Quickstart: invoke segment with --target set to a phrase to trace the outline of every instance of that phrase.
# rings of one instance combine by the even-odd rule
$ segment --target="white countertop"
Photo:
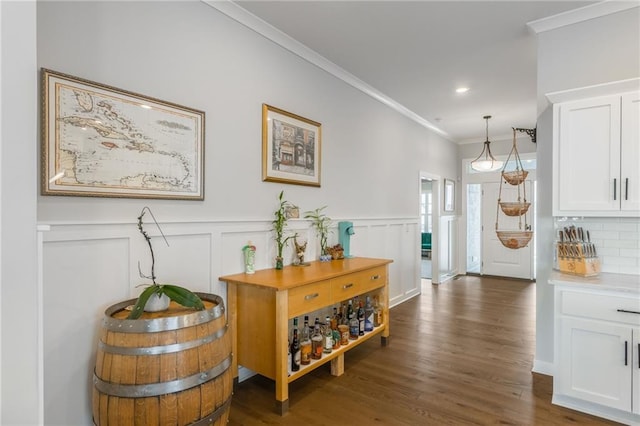
[[[619,274],[611,273],[601,273],[597,276],[593,277],[583,277],[562,273],[553,269],[550,275],[548,283],[552,285],[561,285],[583,287],[614,291],[620,291],[640,294],[640,275]]]

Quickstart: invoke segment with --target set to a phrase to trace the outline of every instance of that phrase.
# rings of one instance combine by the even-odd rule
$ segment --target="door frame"
[[[461,193],[460,228],[458,250],[458,272],[463,275],[467,273],[467,194],[467,188],[468,184],[479,184],[487,182],[499,182],[501,178],[501,170],[493,172],[487,172],[469,173],[470,164],[473,159],[470,158],[462,160],[461,185]],[[535,169],[528,170],[528,178],[532,183],[532,199],[537,201],[536,186],[537,177]],[[527,160],[536,160],[537,156],[536,152],[519,153],[523,162]],[[533,226],[534,236],[531,244],[535,244],[537,227],[537,223],[534,210],[530,220]],[[536,266],[535,245],[532,248],[532,257],[531,261],[534,281],[536,277]],[[496,159],[506,161],[508,155],[496,155]],[[483,254],[481,249],[481,262],[483,259]]]
[[[421,171],[419,175],[419,181],[417,198],[420,200],[423,180],[431,180],[432,184],[432,248],[431,252],[432,276],[431,280],[432,284],[440,284],[439,263],[439,240],[440,234],[439,227],[441,212],[441,205],[442,183],[443,179],[438,175]],[[416,243],[418,262],[417,260],[418,270],[418,276],[421,280],[420,264],[421,264],[420,235],[417,235],[417,245]],[[420,206],[418,202],[418,217],[420,217]]]

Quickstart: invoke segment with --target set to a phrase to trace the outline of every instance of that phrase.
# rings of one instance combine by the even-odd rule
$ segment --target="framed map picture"
[[[204,112],[42,68],[42,195],[55,195],[200,200],[204,200],[204,136],[205,116]]]
[[[321,145],[321,124],[271,106],[263,104],[263,128],[262,132],[263,142],[262,152],[263,164],[263,181],[279,182],[320,187]]]

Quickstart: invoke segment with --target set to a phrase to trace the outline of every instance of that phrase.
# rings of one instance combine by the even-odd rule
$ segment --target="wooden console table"
[[[344,353],[374,336],[380,334],[383,347],[387,344],[389,336],[388,265],[393,260],[366,258],[350,258],[326,262],[311,262],[309,266],[288,266],[281,270],[271,269],[260,270],[253,274],[242,273],[218,278],[227,283],[227,313],[232,333],[233,362],[232,367],[234,379],[238,377],[238,364],[275,381],[276,387],[276,409],[281,415],[288,411],[288,384],[327,362],[331,361],[331,374],[338,376],[344,373]],[[288,319],[336,304],[365,293],[376,294],[382,304],[384,322],[378,327],[346,345],[312,362],[289,376],[287,363]]]

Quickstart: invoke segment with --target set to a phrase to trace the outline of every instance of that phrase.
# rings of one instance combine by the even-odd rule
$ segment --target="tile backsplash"
[[[640,218],[635,218],[571,217],[556,217],[554,219],[556,231],[566,226],[574,225],[590,232],[591,240],[595,244],[601,263],[602,272],[640,275]]]

